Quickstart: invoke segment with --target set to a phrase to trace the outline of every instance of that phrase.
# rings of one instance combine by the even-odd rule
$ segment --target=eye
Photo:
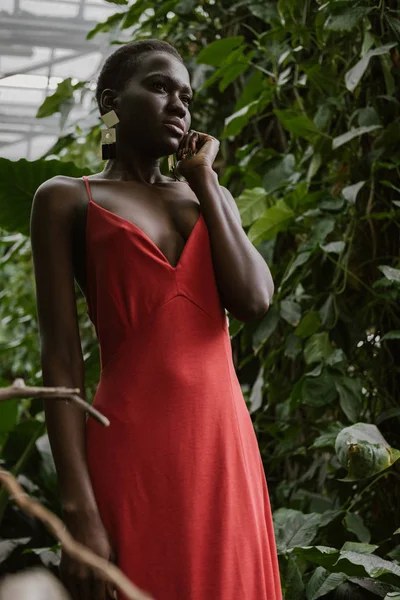
[[[167,88],[166,84],[164,82],[160,81],[154,81],[153,83],[153,87],[160,90],[166,90]]]
[[[184,103],[188,105],[190,105],[192,101],[192,98],[188,96],[185,96],[181,98]]]

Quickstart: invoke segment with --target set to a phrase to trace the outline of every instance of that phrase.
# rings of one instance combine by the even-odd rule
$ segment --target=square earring
[[[114,110],[112,110],[100,116],[107,128],[101,131],[101,136],[102,158],[104,160],[116,158],[116,129],[113,127],[120,121]]]

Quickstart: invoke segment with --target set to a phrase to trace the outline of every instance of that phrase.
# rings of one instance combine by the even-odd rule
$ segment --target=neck
[[[125,181],[137,181],[141,183],[152,184],[161,182],[165,179],[160,170],[160,159],[148,156],[142,151],[121,145],[117,141],[116,158],[108,160],[102,172],[104,178],[109,179],[113,179]]]

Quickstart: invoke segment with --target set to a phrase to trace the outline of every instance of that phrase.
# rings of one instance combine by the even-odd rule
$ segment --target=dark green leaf
[[[235,36],[219,39],[214,41],[201,50],[197,56],[197,62],[219,67],[229,56],[234,49],[241,45],[244,39],[243,36]]]
[[[342,466],[348,469],[348,474],[345,481],[354,481],[361,480],[376,474],[390,467],[400,456],[400,451],[396,449],[391,448],[376,426],[370,424],[358,423],[342,430],[338,435],[335,446],[335,450],[339,461]]]
[[[357,537],[359,541],[365,544],[369,544],[371,537],[370,531],[368,529],[365,525],[363,520],[361,516],[355,513],[347,513],[344,521],[347,529],[351,532]],[[372,552],[378,547],[373,545],[368,547],[371,548],[370,552]],[[353,544],[353,548],[346,547],[346,550],[356,550]],[[361,551],[358,547],[357,551],[360,552]],[[358,543],[357,546],[361,546]]]

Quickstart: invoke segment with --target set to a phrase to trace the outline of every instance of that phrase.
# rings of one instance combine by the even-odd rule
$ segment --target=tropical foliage
[[[400,196],[399,9],[395,0],[316,1],[300,0],[217,2],[210,0],[115,0],[116,14],[94,28],[89,37],[111,30],[117,45],[122,30],[130,32],[132,39],[155,37],[169,40],[185,57],[196,93],[192,114],[194,128],[220,138],[221,151],[215,166],[221,181],[235,195],[246,233],[270,265],[277,286],[272,306],[262,319],[249,323],[229,319],[235,364],[259,442],[271,496],[285,600],[328,598],[400,598],[400,506],[399,435],[400,358],[400,268],[399,249]],[[48,154],[35,163],[0,161],[1,285],[1,377],[3,386],[19,375],[33,384],[40,382],[37,329],[29,245],[29,210],[36,185],[56,173],[78,174],[101,169],[99,154],[100,126],[76,126],[68,121],[70,108],[90,91],[90,83],[65,80],[38,110],[38,119],[59,112],[64,133]],[[27,490],[58,511],[56,484],[46,439],[40,402],[28,400],[17,406],[10,402],[0,404],[2,456],[5,465],[18,473]],[[54,543],[8,504],[0,491],[0,516],[7,516],[2,529],[24,547],[43,547]],[[77,293],[87,368],[88,398],[98,376],[98,357],[93,329],[87,321],[83,300]],[[6,560],[16,554],[21,565],[22,552],[14,549]]]

